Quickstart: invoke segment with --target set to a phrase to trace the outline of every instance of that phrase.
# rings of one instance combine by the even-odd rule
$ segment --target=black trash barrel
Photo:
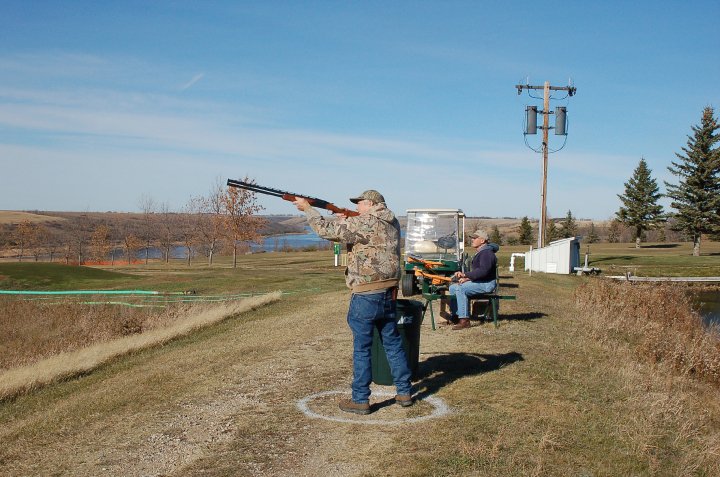
[[[403,347],[407,356],[408,364],[414,380],[417,372],[419,358],[420,328],[423,318],[423,305],[420,301],[404,299],[397,299],[396,319],[397,327],[403,343]],[[375,384],[384,385],[392,385],[393,381],[390,368],[379,332],[375,328],[371,350],[372,370],[372,380]]]

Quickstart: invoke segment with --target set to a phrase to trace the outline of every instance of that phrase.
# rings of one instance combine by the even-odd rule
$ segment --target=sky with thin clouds
[[[643,156],[659,184],[677,181],[667,170],[707,106],[719,107],[720,47],[717,32],[720,1],[558,2],[425,1],[365,2],[302,1],[7,1],[0,5],[0,210],[138,211],[146,198],[179,211],[192,198],[208,194],[214,184],[248,176],[259,184],[318,197],[349,208],[348,198],[370,188],[382,191],[390,207],[402,216],[407,208],[461,208],[472,217],[539,217],[543,156],[537,152],[541,135],[523,137],[526,105],[542,106],[542,101],[516,92],[517,83],[577,87],[575,97],[556,91],[550,108],[568,107],[568,137],[551,135],[548,177],[548,216],[563,217],[569,209],[576,217],[603,220],[613,217],[627,181]],[[265,213],[297,214],[291,203],[262,195]]]

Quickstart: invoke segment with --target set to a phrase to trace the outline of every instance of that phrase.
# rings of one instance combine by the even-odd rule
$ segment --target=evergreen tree
[[[617,220],[621,221],[625,226],[634,228],[636,248],[639,248],[645,231],[661,227],[666,219],[662,206],[657,203],[661,196],[656,180],[651,177],[651,171],[642,157],[630,180],[625,183],[625,195],[618,195],[623,204],[616,214]]]
[[[590,225],[589,231],[586,238],[586,242],[589,244],[596,243],[599,241],[599,237],[596,231],[595,226],[593,222],[591,222]]]
[[[577,235],[577,224],[569,209],[565,218],[562,222],[562,229],[560,234],[562,238],[568,238],[573,237]]]
[[[551,219],[548,219],[547,226],[545,234],[547,243],[554,241],[560,238],[560,233],[556,226],[555,221]]]
[[[527,245],[531,245],[534,241],[533,230],[529,220],[527,216],[524,216],[521,221],[521,223],[519,226],[519,240],[520,244]]]
[[[684,154],[676,153],[679,162],[672,161],[672,166],[667,167],[669,171],[680,178],[678,185],[665,183],[668,197],[672,199],[671,206],[676,209],[674,230],[681,231],[693,241],[693,256],[699,256],[701,238],[702,234],[716,234],[720,232],[720,151],[715,145],[720,139],[717,131],[720,127],[714,117],[713,107],[706,107],[703,112],[700,126],[692,126],[693,136],[688,136],[687,147],[682,148]]]
[[[623,227],[621,222],[617,218],[612,220],[609,226],[608,231],[608,243],[619,243],[620,239],[623,232]]]
[[[502,245],[502,238],[499,229],[497,225],[493,225],[489,238],[489,241],[498,245]]]
[[[657,241],[660,242],[666,242],[667,238],[666,236],[666,232],[664,227],[661,227],[658,232]]]

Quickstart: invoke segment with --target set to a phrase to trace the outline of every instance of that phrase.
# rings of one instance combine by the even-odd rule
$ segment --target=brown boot
[[[396,395],[395,398],[395,402],[401,406],[404,407],[409,407],[413,405],[413,399],[411,395]]]
[[[457,325],[453,326],[451,330],[460,330],[465,329],[471,327],[469,318],[460,318]]]
[[[454,325],[458,324],[459,321],[457,316],[449,316],[446,318],[446,322],[444,324],[445,326]]]
[[[353,401],[348,399],[339,401],[339,408],[343,411],[362,415],[366,415],[371,413],[369,403],[357,403]]]

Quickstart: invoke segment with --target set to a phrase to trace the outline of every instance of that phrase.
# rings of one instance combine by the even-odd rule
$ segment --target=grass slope
[[[125,286],[137,281],[137,277],[122,273],[87,267],[70,266],[56,263],[37,263],[17,262],[13,263],[0,263],[0,289],[11,290],[48,290],[99,289],[111,289],[118,286]]]

